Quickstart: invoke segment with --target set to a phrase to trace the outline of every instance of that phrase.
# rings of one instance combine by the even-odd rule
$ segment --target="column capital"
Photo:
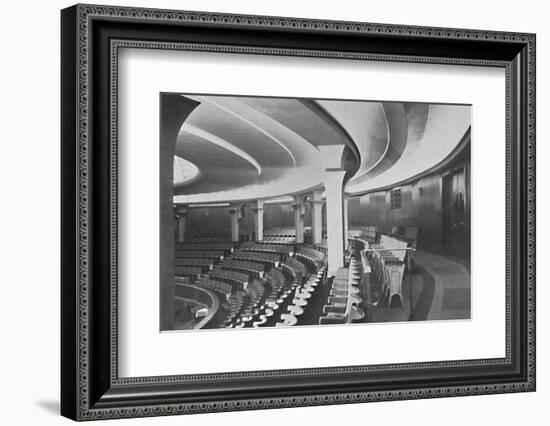
[[[312,199],[315,200],[321,200],[322,198],[323,191],[322,189],[319,189],[312,191]]]
[[[181,205],[178,204],[174,205],[175,214],[178,216],[185,216],[189,213],[187,205]]]
[[[344,152],[347,145],[341,144],[336,145],[322,145],[318,147],[318,148],[321,153],[321,157],[323,165],[326,170],[341,169],[343,168],[344,158]]]
[[[325,188],[326,190],[327,186],[328,181],[342,185],[347,171],[342,169],[327,169],[324,173],[324,179]]]

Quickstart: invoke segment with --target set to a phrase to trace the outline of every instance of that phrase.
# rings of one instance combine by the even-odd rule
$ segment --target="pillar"
[[[231,240],[234,242],[239,242],[239,228],[240,210],[238,207],[234,207],[229,210],[229,212],[231,216]]]
[[[312,221],[311,219],[312,227],[312,240],[313,244],[320,244],[322,241],[322,226],[323,222],[322,217],[322,210],[323,202],[321,198],[322,191],[314,191],[312,196],[311,203],[311,209]]]
[[[343,191],[343,183],[346,171],[344,170],[335,170],[331,171],[326,171],[324,180],[326,197],[327,213],[327,237],[328,259],[329,272],[332,274],[339,268],[344,266],[344,236]]]
[[[343,188],[346,171],[343,167],[343,157],[345,145],[324,145],[319,147],[324,164],[325,171],[323,177],[323,181],[325,188],[327,216],[327,237],[328,259],[328,268],[329,274],[334,275],[338,268],[344,267],[344,204],[343,199],[344,193]]]
[[[173,168],[176,142],[179,131],[183,123],[199,103],[176,94],[163,93],[160,97],[161,112],[160,117],[160,155],[159,160],[160,164],[159,207],[160,230],[159,247],[160,311],[160,330],[173,330],[175,321],[175,290],[174,279],[175,257],[175,245],[177,233],[177,224],[174,218],[174,183]]]
[[[253,210],[255,214],[255,228],[256,240],[259,241],[263,240],[263,231],[264,229],[263,222],[264,216],[263,218],[264,208],[264,201],[262,200],[258,200],[256,206]]]
[[[176,226],[177,242],[180,243],[185,241],[187,228],[188,211],[186,206],[176,205]]]
[[[294,196],[295,202],[293,205],[294,213],[294,217],[296,236],[296,243],[304,243],[304,230],[303,211],[303,207],[302,202],[300,196]]]
[[[344,226],[343,224],[344,240],[344,246],[345,250],[347,250],[349,242],[348,241],[349,236],[348,225],[349,227],[348,220],[348,204],[349,198],[345,197],[344,196],[343,203],[343,218]]]

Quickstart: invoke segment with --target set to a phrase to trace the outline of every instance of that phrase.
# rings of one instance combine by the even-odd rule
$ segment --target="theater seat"
[[[351,321],[358,321],[362,320],[365,316],[365,312],[362,309],[355,306],[352,306],[350,312],[350,317]]]
[[[323,308],[323,313],[325,314],[334,313],[345,314],[346,306],[347,305],[324,305]]]
[[[319,318],[319,323],[320,325],[329,324],[345,324],[347,319],[345,314],[331,313],[330,313],[326,315],[328,316],[323,316]]]

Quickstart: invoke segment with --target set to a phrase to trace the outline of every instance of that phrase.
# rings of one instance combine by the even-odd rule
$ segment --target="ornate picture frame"
[[[535,391],[535,34],[268,17],[89,5],[77,5],[61,11],[62,89],[61,154],[62,228],[61,337],[61,415],[80,420],[167,415],[347,403]],[[377,61],[495,67],[506,70],[506,178],[506,242],[506,356],[501,358],[314,368],[145,377],[119,377],[117,294],[118,224],[117,126],[118,50],[124,48],[155,49]]]

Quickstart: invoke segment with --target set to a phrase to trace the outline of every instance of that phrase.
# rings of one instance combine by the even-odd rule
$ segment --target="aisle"
[[[425,252],[416,252],[415,259],[419,266],[433,277],[434,285],[433,299],[427,315],[427,320],[458,319],[470,319],[471,294],[470,273],[463,265],[449,258]]]

